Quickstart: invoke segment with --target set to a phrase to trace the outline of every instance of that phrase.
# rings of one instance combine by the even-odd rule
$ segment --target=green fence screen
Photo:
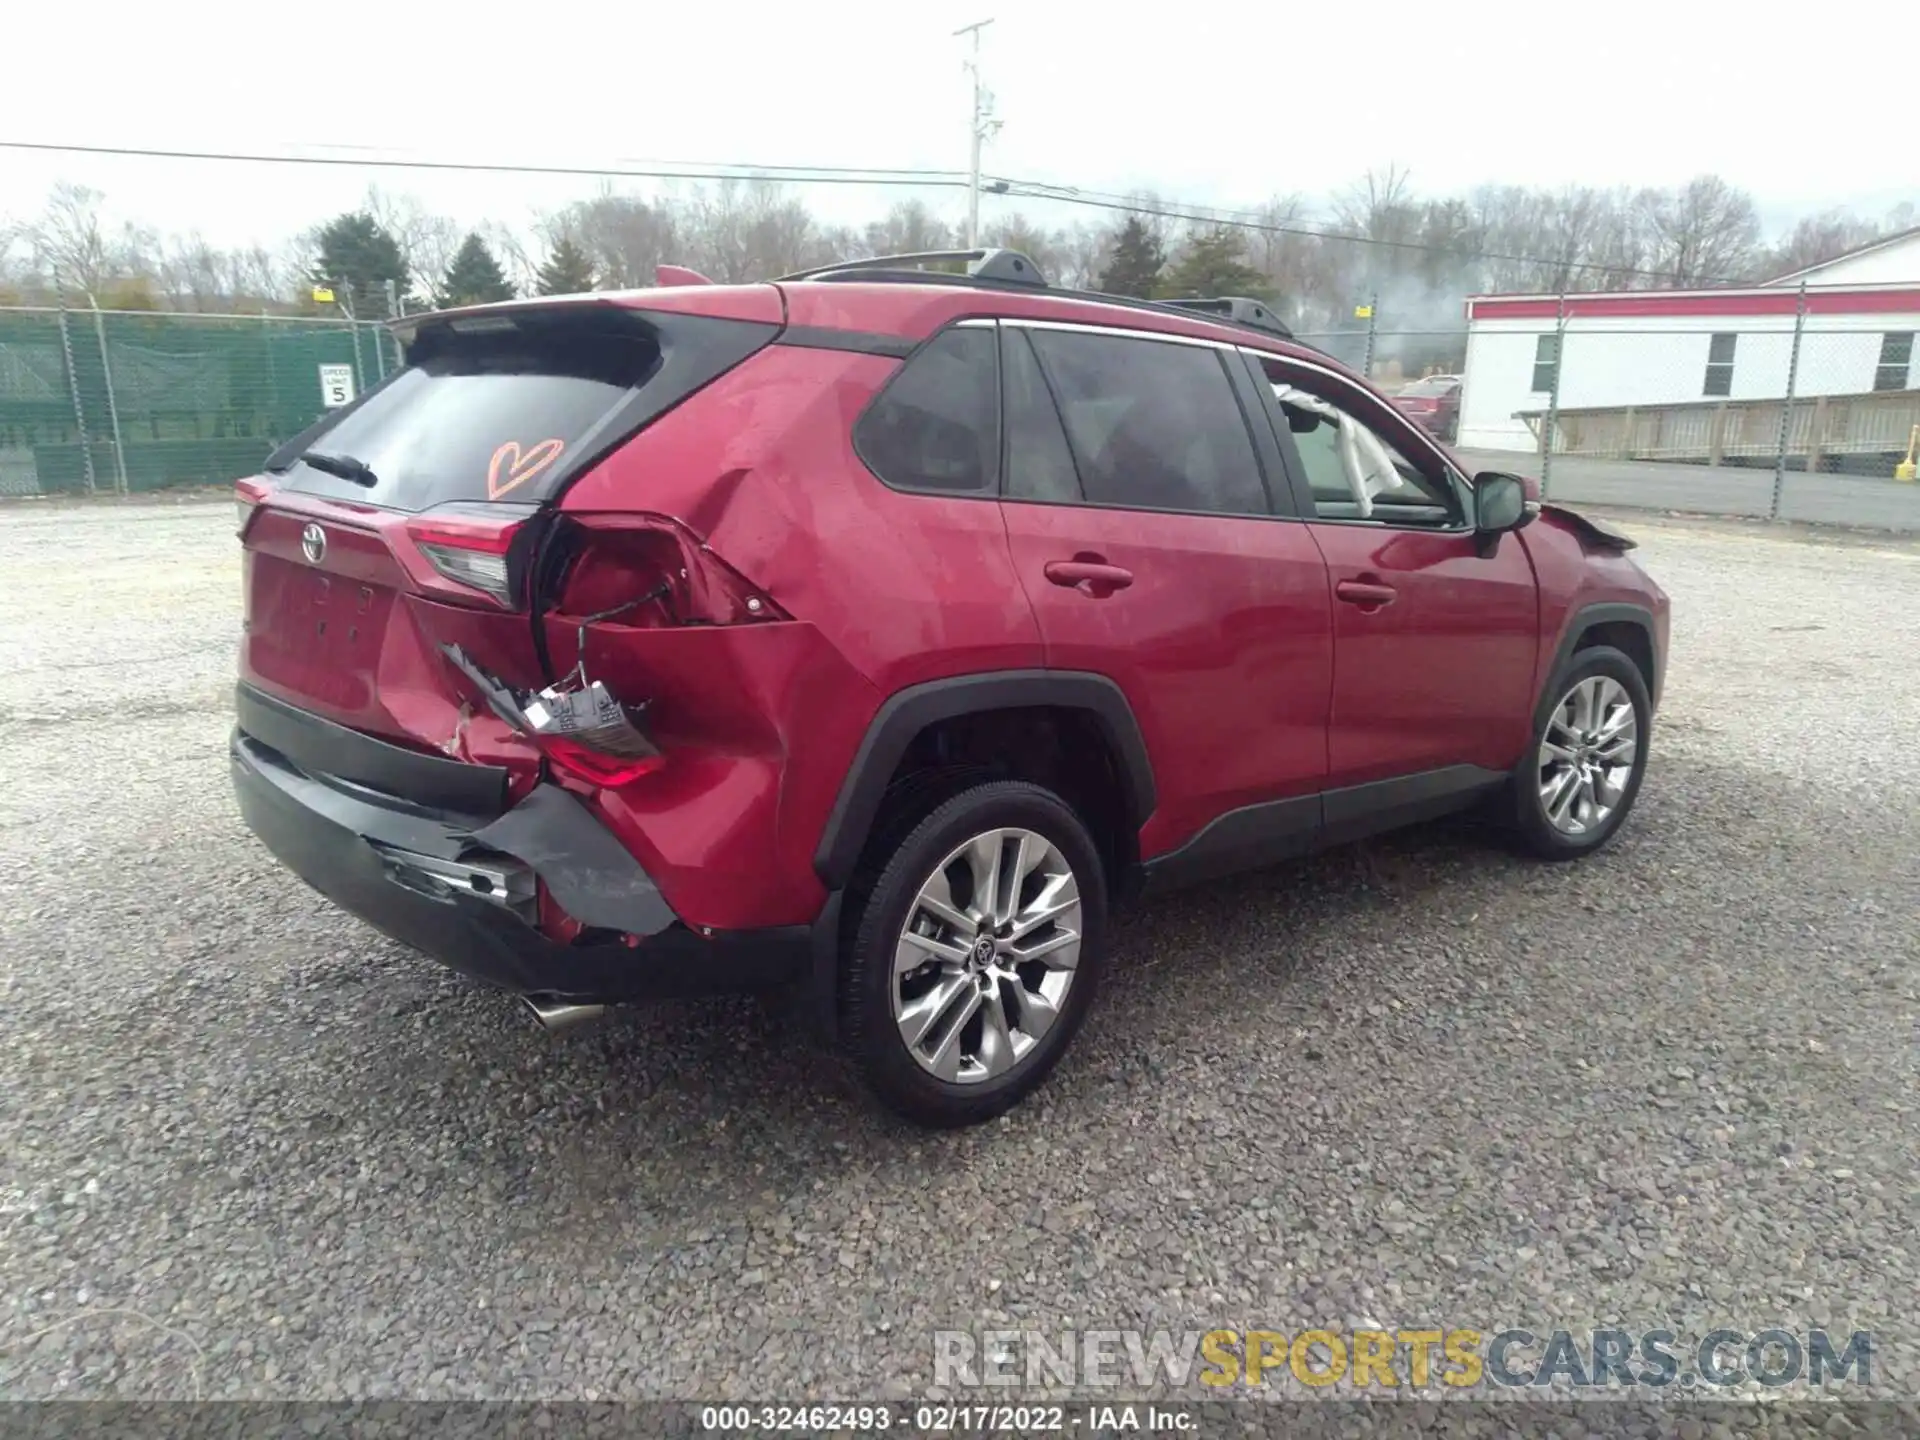
[[[0,494],[143,492],[170,486],[220,484],[253,472],[277,444],[306,427],[342,398],[341,381],[357,395],[400,363],[395,339],[379,324],[313,318],[0,308]]]

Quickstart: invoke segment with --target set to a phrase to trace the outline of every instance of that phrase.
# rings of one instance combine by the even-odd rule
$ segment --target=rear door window
[[[995,332],[990,326],[954,327],[935,337],[912,356],[858,421],[852,434],[857,454],[884,483],[895,489],[955,494],[991,494],[997,490],[999,445]]]
[[[1144,339],[1035,328],[1029,334],[1062,418],[1085,500],[1092,504],[1184,512],[1265,515],[1270,511],[1251,435],[1219,353],[1214,348]]]

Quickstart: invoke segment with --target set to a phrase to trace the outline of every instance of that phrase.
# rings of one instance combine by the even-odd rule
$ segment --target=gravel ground
[[[1910,778],[1920,696],[1920,550],[1635,517],[1646,561],[1675,599],[1673,672],[1636,821],[1605,856],[1568,868],[1523,864],[1459,825],[1433,827],[1155,905],[1118,927],[1116,978],[1061,1072],[1025,1109],[986,1129],[931,1139],[876,1116],[774,1007],[743,1000],[657,1007],[555,1040],[517,1008],[382,940],[284,874],[239,826],[224,771],[239,578],[226,505],[0,512],[0,565],[12,594],[0,635],[0,1394],[228,1398],[925,1396],[936,1330],[1361,1325],[1872,1329],[1877,1396],[1917,1396],[1920,816]]]

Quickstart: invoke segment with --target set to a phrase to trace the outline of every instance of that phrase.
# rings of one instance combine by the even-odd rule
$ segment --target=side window
[[[1004,325],[1001,329],[1004,398],[1003,411],[1007,442],[1007,498],[1082,504],[1084,497],[1057,408],[1024,328]]]
[[[1064,331],[1032,330],[1029,337],[1058,406],[1087,503],[1173,511],[1256,515],[1270,512],[1249,429],[1218,352],[1209,347]]]
[[[974,494],[992,493],[998,488],[997,384],[994,331],[990,328],[955,328],[944,332],[912,356],[853,428],[854,447],[865,463],[889,486],[903,490]]]
[[[1554,390],[1557,382],[1558,348],[1558,336],[1554,334],[1542,334],[1537,337],[1532,373],[1531,390],[1536,393],[1546,394]]]
[[[1717,333],[1710,336],[1709,353],[1702,393],[1708,397],[1726,397],[1730,395],[1738,335],[1734,333]]]
[[[1459,503],[1444,473],[1428,474],[1374,428],[1314,389],[1287,380],[1275,381],[1274,390],[1312,492],[1317,519],[1370,521],[1385,524],[1444,527],[1462,520]]]
[[[1913,356],[1915,332],[1889,332],[1883,334],[1873,381],[1874,391],[1893,391],[1907,388],[1907,373]]]

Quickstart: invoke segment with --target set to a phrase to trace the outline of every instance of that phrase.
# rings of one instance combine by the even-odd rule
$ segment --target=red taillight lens
[[[513,540],[523,522],[519,520],[496,522],[425,517],[407,522],[407,534],[435,570],[447,579],[481,592],[506,609],[515,604],[514,582],[509,560]]]
[[[235,496],[237,508],[237,522],[236,535],[243,537],[255,512],[270,492],[271,487],[262,481],[243,479],[235,483]]]
[[[537,739],[543,753],[555,764],[581,778],[599,786],[618,786],[659,770],[666,764],[664,755],[656,755],[638,759],[605,754],[568,739],[546,736]]]

